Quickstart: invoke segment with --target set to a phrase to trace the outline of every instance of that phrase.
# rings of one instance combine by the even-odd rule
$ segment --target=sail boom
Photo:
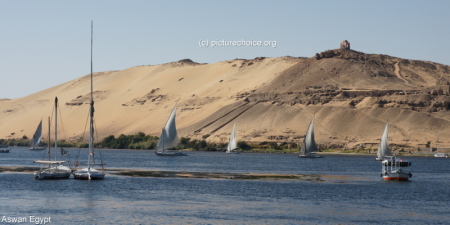
[[[35,160],[34,163],[45,164],[61,164],[66,162],[68,161],[58,161],[42,160]]]

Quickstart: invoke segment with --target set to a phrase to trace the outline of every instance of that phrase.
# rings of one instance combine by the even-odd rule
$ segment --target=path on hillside
[[[400,71],[401,73],[399,63],[398,61],[394,66],[395,66],[395,71],[394,71],[396,76],[400,79],[404,81],[406,84],[411,85],[411,83],[402,77]]]

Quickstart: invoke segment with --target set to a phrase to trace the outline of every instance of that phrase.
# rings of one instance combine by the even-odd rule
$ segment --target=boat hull
[[[72,172],[68,167],[62,166],[58,166],[57,168],[55,167],[49,168],[34,172],[35,179],[41,180],[48,179],[67,179],[71,177]]]
[[[300,155],[297,157],[302,158],[325,158],[323,156],[311,154],[309,155]]]
[[[0,153],[9,153],[10,151],[10,149],[0,149]]]
[[[29,150],[34,151],[41,151],[46,149],[43,147],[30,147]]]
[[[442,158],[448,158],[448,154],[446,153],[437,153],[433,156],[435,157]]]
[[[382,176],[384,180],[395,181],[408,181],[411,176],[412,176],[411,173],[388,173],[386,174],[382,174]]]
[[[83,170],[75,171],[73,173],[75,179],[86,180],[99,180],[104,179],[105,175],[105,173],[94,169],[92,169],[89,171],[86,169],[81,169]]]
[[[227,154],[240,154],[240,152],[238,151],[226,151]]]
[[[154,153],[158,156],[187,156],[187,154],[180,152],[156,152]]]

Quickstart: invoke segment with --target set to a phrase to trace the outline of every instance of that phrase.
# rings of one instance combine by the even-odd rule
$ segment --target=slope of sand
[[[449,92],[450,70],[448,66],[430,62],[403,59],[382,55],[376,55],[346,50],[335,50],[336,56],[322,59],[285,57],[275,58],[257,58],[250,60],[237,59],[209,64],[199,64],[188,60],[152,66],[140,66],[117,71],[94,73],[94,87],[96,130],[99,139],[108,135],[133,134],[139,132],[158,136],[170,113],[177,102],[177,125],[180,136],[219,142],[226,142],[232,126],[236,123],[239,140],[256,141],[300,142],[314,114],[316,118],[316,139],[321,144],[336,144],[342,147],[353,147],[363,143],[375,149],[386,122],[390,122],[389,141],[398,145],[406,145],[423,148],[425,143],[440,137],[441,146],[450,146],[450,142],[443,137],[450,136],[450,99]],[[31,136],[40,120],[44,120],[44,133],[47,133],[47,117],[51,116],[55,96],[59,97],[63,128],[59,136],[65,139],[77,139],[85,132],[89,106],[90,79],[88,75],[22,98],[0,101],[0,138]]]

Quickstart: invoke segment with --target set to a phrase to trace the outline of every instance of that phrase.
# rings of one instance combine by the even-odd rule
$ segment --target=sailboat
[[[156,148],[155,154],[159,156],[187,156],[187,154],[177,150],[170,150],[175,148],[178,145],[179,141],[177,133],[175,120],[176,114],[176,104],[170,115],[167,121],[165,126],[162,129],[162,130],[157,146],[157,150]]]
[[[50,130],[50,116],[48,119],[49,128],[48,133],[49,133],[48,138],[48,160],[35,160],[34,163],[38,163],[46,166],[41,167],[39,171],[34,172],[35,179],[65,179],[69,178],[72,172],[69,167],[63,165],[66,161],[61,160],[57,160],[57,155],[55,152],[55,160],[51,160],[50,135],[51,137]],[[58,103],[58,99],[59,98],[55,97],[55,103],[54,107],[55,117],[55,151],[58,147],[57,144],[58,138],[57,133],[58,135],[57,127],[58,129],[57,121]],[[61,148],[61,154],[63,151]]]
[[[311,121],[302,144],[300,151],[299,158],[323,158],[323,156],[317,155],[314,153],[319,150],[315,141],[314,134],[314,116]]]
[[[232,131],[230,135],[229,142],[228,144],[226,153],[234,153],[236,154],[241,153],[235,149],[237,149],[236,129],[236,124],[234,123]]]
[[[94,152],[94,136],[93,138],[94,132],[94,112],[93,89],[93,65],[92,61],[93,39],[93,23],[91,20],[91,69],[90,78],[91,82],[90,99],[90,108],[89,119],[90,123],[89,130],[89,152],[88,156],[87,167],[73,172],[74,178],[76,179],[93,180],[97,180],[104,179],[105,176],[104,165],[103,161],[101,159],[101,163],[97,164],[95,163]],[[103,169],[99,170],[93,168],[94,165],[99,165]],[[77,161],[76,167],[79,165]]]
[[[382,161],[382,170],[381,175],[384,180],[390,180],[405,181],[409,180],[412,176],[411,171],[410,173],[409,168],[412,163],[394,156],[390,156],[390,158],[384,158],[392,154],[388,146],[388,122],[386,122],[386,125],[380,141],[376,161]]]
[[[30,145],[29,150],[36,150],[34,151],[40,150],[44,150],[45,148],[41,146],[40,146],[42,135],[42,120],[41,120],[33,136],[33,138]]]
[[[434,155],[434,157],[442,158],[446,158],[450,157],[448,155],[448,153],[443,152],[439,152],[439,148],[438,145],[439,141],[437,138],[436,143],[436,151],[437,151]]]

